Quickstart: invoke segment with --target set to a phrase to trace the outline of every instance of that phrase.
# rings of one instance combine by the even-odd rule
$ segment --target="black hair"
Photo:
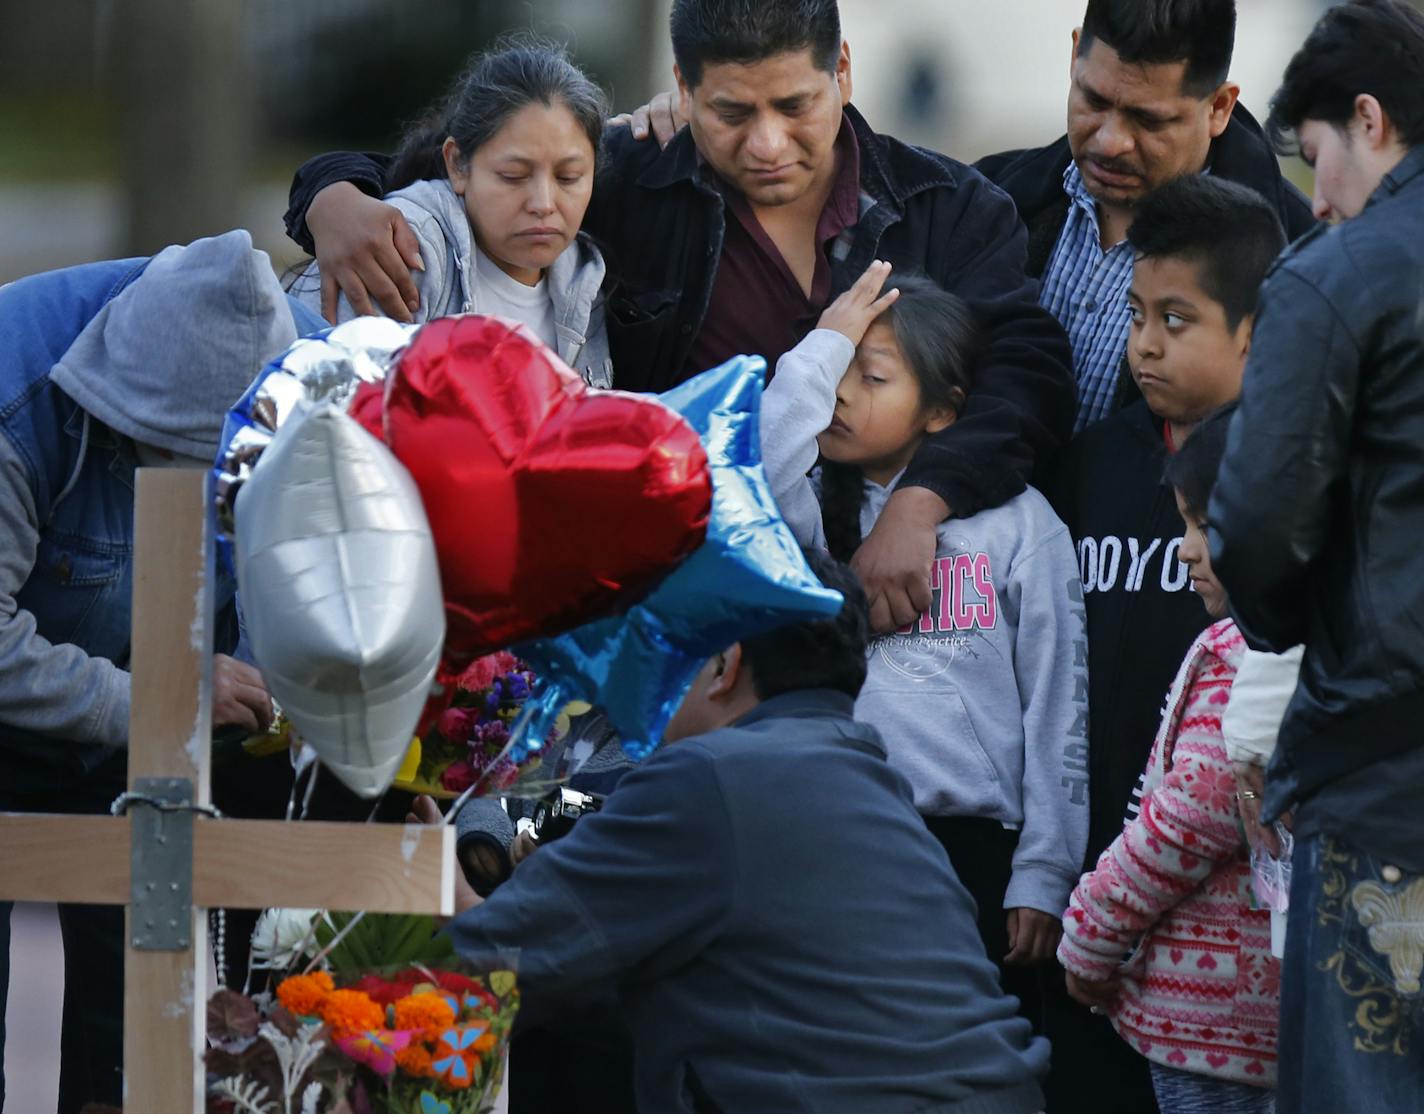
[[[945,407],[960,412],[970,388],[979,332],[971,310],[963,300],[920,274],[892,275],[889,285],[899,289],[900,295],[884,315],[890,322],[898,345],[918,383],[922,407]],[[822,520],[830,552],[841,561],[849,561],[861,543],[860,512],[864,497],[864,480],[859,466],[826,460],[821,463],[821,491]]]
[[[674,0],[670,18],[671,41],[675,59],[687,87],[694,88],[701,83],[704,65],[720,63],[753,63],[784,53],[809,49],[816,68],[834,74],[842,42],[837,0]]]
[[[1273,98],[1267,128],[1275,147],[1284,155],[1298,151],[1297,130],[1306,119],[1320,120],[1342,130],[1354,116],[1356,98],[1363,93],[1375,96],[1408,149],[1424,143],[1424,15],[1398,0],[1357,0],[1332,7],[1318,22],[1287,66],[1281,86]]]
[[[1287,240],[1277,211],[1258,193],[1249,187],[1206,175],[1190,175],[1168,182],[1143,200],[1128,231],[1128,240],[1139,259],[1184,258],[1199,264],[1201,288],[1223,307],[1229,329],[1235,330],[1243,319],[1256,313],[1258,291],[1273,261],[1286,246]]]
[[[608,108],[602,90],[570,60],[565,49],[556,43],[525,34],[500,39],[490,51],[476,56],[439,103],[404,135],[387,178],[387,190],[394,190],[422,179],[438,179],[448,177],[442,150],[446,137],[454,138],[463,161],[494,136],[514,114],[530,104],[564,104],[584,131],[597,158]]]
[[[1181,496],[1187,510],[1195,514],[1205,515],[1226,450],[1229,425],[1237,409],[1237,402],[1233,401],[1215,410],[1195,426],[1183,445],[1169,458],[1165,467],[1165,479]]]
[[[825,587],[841,592],[845,602],[836,617],[790,624],[742,641],[742,660],[750,669],[754,689],[759,699],[766,700],[790,691],[814,688],[834,689],[855,699],[864,684],[867,667],[866,655],[870,636],[868,601],[858,578],[849,567],[825,555],[803,550],[811,569]]]
[[[1132,64],[1186,63],[1182,92],[1200,98],[1209,95],[1227,80],[1233,53],[1236,24],[1236,0],[1089,0],[1081,27],[1079,54],[1086,54],[1092,41],[1099,39],[1115,51],[1124,62]]]

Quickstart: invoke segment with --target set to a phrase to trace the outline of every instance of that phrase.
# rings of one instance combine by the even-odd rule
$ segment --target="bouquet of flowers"
[[[506,971],[478,974],[456,971],[453,950],[429,917],[355,916],[308,910],[272,910],[265,914],[253,941],[257,959],[298,964],[311,954],[325,966],[279,979],[273,992],[249,996],[222,989],[208,1001],[208,1114],[480,1114],[491,1109],[499,1090],[509,1034],[519,1004],[514,974]]]
[[[508,744],[536,680],[528,665],[511,653],[504,651],[478,658],[454,678],[442,678],[446,687],[445,708],[427,709],[426,716],[435,718],[432,727],[413,739],[393,782],[394,789],[450,800],[474,786],[476,796],[494,795],[533,798],[544,796],[560,782],[546,766],[539,751],[512,751]],[[243,740],[240,745],[224,743],[215,754],[225,760],[237,752],[257,759],[283,750],[298,751],[303,742],[285,715],[278,715],[268,730]],[[568,732],[570,718],[588,711],[589,705],[573,701],[563,708],[546,743],[556,741]]]
[[[395,788],[450,799],[477,785],[476,795],[540,797],[557,783],[543,767],[540,751],[531,752],[517,764],[508,753],[512,730],[529,697],[535,678],[529,667],[510,652],[500,652],[477,659],[454,679],[452,699],[431,730],[414,740],[395,782]],[[567,732],[569,716],[588,710],[586,705],[571,705],[565,708],[554,730],[554,740]]]

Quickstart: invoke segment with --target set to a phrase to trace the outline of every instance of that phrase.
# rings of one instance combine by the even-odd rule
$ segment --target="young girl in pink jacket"
[[[1221,718],[1246,645],[1228,614],[1226,594],[1211,571],[1204,510],[1223,454],[1231,406],[1203,421],[1167,467],[1186,528],[1180,554],[1209,613],[1217,620],[1192,645],[1172,687],[1144,777],[1140,809],[1072,893],[1058,953],[1073,997],[1107,1013],[1121,1037],[1150,1061],[1156,1097],[1163,1114],[1273,1111],[1280,967],[1270,952],[1269,911],[1254,907],[1248,845],[1238,819],[1234,773],[1221,731]]]

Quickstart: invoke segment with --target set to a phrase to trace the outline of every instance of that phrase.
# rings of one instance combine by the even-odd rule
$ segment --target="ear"
[[[1240,90],[1239,85],[1228,82],[1220,86],[1211,97],[1209,107],[1209,133],[1212,138],[1216,138],[1224,132],[1229,123],[1234,108],[1238,101]]]
[[[447,137],[442,146],[442,153],[448,178],[454,191],[458,195],[463,195],[468,185],[469,177],[469,171],[468,160],[462,160],[457,143],[452,137]]]
[[[1358,131],[1365,139],[1368,146],[1376,150],[1386,146],[1393,135],[1393,126],[1377,98],[1370,94],[1359,94],[1355,100],[1355,123]]]
[[[1237,340],[1240,345],[1243,358],[1250,353],[1254,330],[1254,315],[1248,313],[1239,324],[1237,331]]]
[[[742,649],[740,643],[735,643],[718,656],[721,663],[720,668],[715,673],[707,692],[709,698],[725,697],[731,695],[736,688],[742,672]]]
[[[938,406],[927,409],[925,417],[924,432],[929,435],[938,433],[952,425],[958,417],[959,410],[952,406]],[[962,408],[964,401],[964,393],[956,388],[957,406]]]
[[[676,83],[679,96],[679,112],[684,120],[691,120],[691,115],[690,111],[691,105],[692,89],[685,80],[679,66],[675,63],[673,67],[673,75]]]
[[[1070,55],[1070,82],[1072,75],[1072,70],[1078,59],[1081,39],[1081,26],[1073,30],[1071,34],[1072,49]]]
[[[836,65],[835,76],[840,92],[841,100],[843,107],[850,103],[852,95],[852,79],[850,47],[848,40],[843,40]]]

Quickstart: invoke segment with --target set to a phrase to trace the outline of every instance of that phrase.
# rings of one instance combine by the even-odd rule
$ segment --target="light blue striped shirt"
[[[1075,162],[1070,162],[1064,174],[1064,187],[1071,203],[1067,219],[1045,270],[1039,302],[1061,322],[1071,343],[1075,375],[1079,386],[1079,405],[1074,426],[1075,433],[1112,412],[1120,366],[1125,354],[1130,321],[1127,297],[1133,270],[1133,252],[1125,240],[1103,252],[1095,200],[1087,191]]]

